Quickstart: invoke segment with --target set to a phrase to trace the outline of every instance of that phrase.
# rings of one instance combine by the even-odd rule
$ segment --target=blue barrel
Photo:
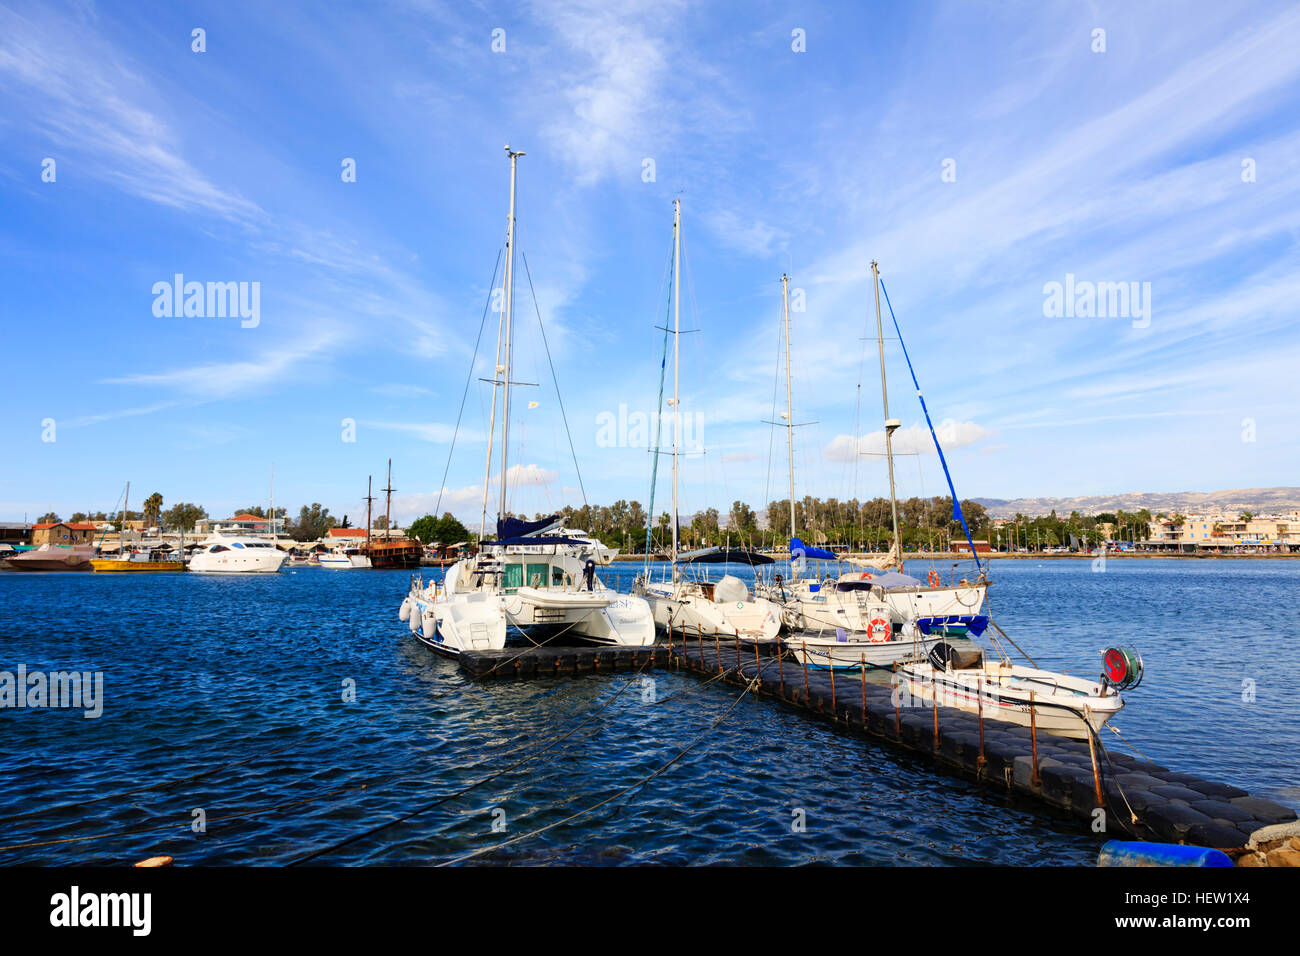
[[[1191,867],[1233,867],[1233,861],[1221,850],[1187,845],[1113,840],[1104,844],[1099,855],[1098,865],[1104,867],[1141,867],[1164,866]]]

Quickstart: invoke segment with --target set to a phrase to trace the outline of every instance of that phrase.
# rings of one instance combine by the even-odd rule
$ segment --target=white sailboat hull
[[[936,637],[900,637],[878,642],[855,639],[850,634],[845,641],[838,640],[835,635],[795,633],[786,637],[783,642],[800,663],[816,668],[853,668],[865,665],[871,667],[889,667],[896,663],[922,658],[942,638]]]
[[[687,593],[680,587],[651,585],[642,589],[641,594],[652,609],[655,623],[659,626],[700,636],[739,636],[742,640],[767,644],[777,640],[781,624],[781,609],[773,603],[761,598],[747,601],[725,602],[712,601],[699,594]]]
[[[913,589],[888,590],[884,592],[885,599],[898,617],[903,620],[932,617],[978,615],[984,603],[987,583],[980,583],[947,587],[925,587]]]

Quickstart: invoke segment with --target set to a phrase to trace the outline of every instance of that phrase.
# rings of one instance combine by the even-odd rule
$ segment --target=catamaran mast
[[[898,516],[892,448],[892,434],[901,425],[900,421],[890,418],[887,392],[883,328],[880,304],[880,282],[878,264],[877,260],[872,260],[871,265],[873,280],[878,337],[883,409],[885,421],[885,440],[889,479],[893,534],[893,548],[897,550],[896,566],[901,569],[902,565],[902,547],[899,537]]]
[[[522,151],[513,151],[507,144],[506,149],[511,163],[510,191],[505,272],[504,307],[504,364],[502,385],[503,389],[503,420],[500,467],[500,493],[499,518],[505,517],[507,506],[508,443],[509,439],[512,353],[512,307],[516,190],[517,159],[526,154]]]
[[[677,561],[679,544],[678,513],[679,442],[680,432],[679,383],[680,361],[680,245],[680,198],[674,200],[674,388],[671,404],[673,408],[672,513],[672,547],[671,556],[673,579],[677,577]]]
[[[792,541],[796,534],[795,515],[794,464],[792,394],[790,356],[790,329],[788,275],[782,274],[783,296],[783,317],[785,340],[785,356],[787,387],[787,411],[786,415],[788,435],[790,520],[790,537]]]

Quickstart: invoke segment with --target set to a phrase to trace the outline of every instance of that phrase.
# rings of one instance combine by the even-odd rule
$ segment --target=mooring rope
[[[686,746],[665,763],[651,773],[618,792],[593,805],[568,816],[563,819],[502,842],[438,864],[439,867],[454,865],[484,854],[493,852],[559,827],[633,792],[668,770],[678,762],[731,714],[749,692],[759,684],[759,678],[755,677],[725,711]]]

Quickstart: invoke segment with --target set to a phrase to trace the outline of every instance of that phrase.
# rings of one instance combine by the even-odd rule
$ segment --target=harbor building
[[[92,523],[48,522],[35,524],[32,528],[32,545],[36,547],[47,544],[52,545],[68,545],[91,544],[98,529],[97,525]]]

